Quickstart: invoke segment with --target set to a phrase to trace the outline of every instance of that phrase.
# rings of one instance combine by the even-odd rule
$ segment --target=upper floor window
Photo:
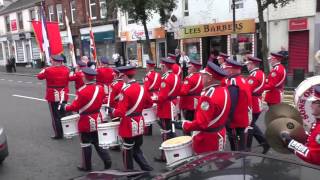
[[[106,18],[107,14],[107,10],[106,1],[104,0],[100,0],[100,17],[102,18]]]
[[[92,19],[96,19],[97,17],[97,7],[96,0],[89,0],[89,6],[90,18]]]
[[[187,0],[183,0],[183,12],[184,16],[189,16],[189,1]]]
[[[54,7],[55,6],[51,5],[48,7],[49,17],[50,22],[51,21],[55,21],[56,20],[54,11]]]
[[[76,5],[75,0],[72,0],[70,3],[71,18],[71,22],[74,23],[75,23],[76,15]]]
[[[244,3],[243,0],[235,0],[235,9],[240,9],[244,7]],[[232,0],[231,1],[231,11],[233,8]]]
[[[57,16],[59,25],[63,25],[64,24],[63,21],[63,15],[62,4],[57,4],[56,6],[57,12]]]
[[[5,16],[6,32],[10,32],[10,21],[9,16]]]
[[[29,13],[30,11],[30,16],[31,20],[37,20],[38,18],[36,12],[36,10],[34,9],[30,9]]]
[[[23,23],[23,19],[22,12],[18,12],[17,14],[18,22],[19,29],[22,30],[24,28]]]

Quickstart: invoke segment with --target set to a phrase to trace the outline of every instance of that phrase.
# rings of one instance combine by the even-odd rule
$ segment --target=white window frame
[[[182,1],[183,5],[182,8],[183,6],[183,16],[185,17],[189,16],[189,0],[184,0]]]
[[[129,17],[129,13],[126,13],[127,24],[134,24],[135,23],[134,19],[133,19]]]
[[[63,18],[63,9],[62,4],[56,4],[57,16],[57,20],[59,24],[60,25],[64,25]],[[57,8],[60,7],[61,7],[61,9]],[[60,15],[61,13],[61,17]]]
[[[48,8],[49,20],[52,21],[53,21],[53,19],[55,16],[54,9],[54,5],[49,5]]]
[[[73,25],[75,22],[75,20],[73,16],[76,15],[76,4],[75,0],[71,0],[70,3],[70,7],[71,17],[71,21]],[[74,7],[73,8],[72,3],[74,3]]]
[[[24,25],[23,22],[24,24],[23,19],[23,15],[21,11],[19,12],[17,12],[17,20],[18,22],[19,30],[23,30],[24,29]],[[21,15],[22,20],[21,18],[21,23],[20,25],[19,14],[21,14]],[[22,23],[22,28],[21,26]]]
[[[95,6],[96,9],[97,5],[96,2],[97,1],[93,0],[95,2],[91,3],[91,0],[89,0],[89,6],[90,18],[93,20],[97,19],[97,16],[94,16],[93,18],[92,13],[92,6]]]
[[[7,34],[9,32],[11,32],[11,24],[9,15],[5,16],[4,17],[4,18],[6,30]],[[9,27],[8,25],[9,22]]]
[[[106,18],[107,12],[107,8],[106,1],[104,0],[99,0],[99,3],[100,7],[99,5],[100,9],[100,15],[101,19],[102,19]],[[103,3],[106,7],[106,14],[103,14],[102,11],[102,7],[101,9],[102,5]]]

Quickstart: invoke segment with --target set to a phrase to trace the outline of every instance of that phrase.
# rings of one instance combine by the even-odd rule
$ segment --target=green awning
[[[107,32],[102,32],[94,33],[94,36],[95,42],[101,42],[113,40],[112,41],[114,40],[114,31],[105,31]],[[89,43],[90,39],[90,35],[88,34],[84,34],[82,35],[81,36],[81,40],[84,41],[88,41]]]

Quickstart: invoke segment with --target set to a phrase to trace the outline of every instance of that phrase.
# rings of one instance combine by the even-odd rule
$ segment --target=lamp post
[[[236,26],[236,19],[235,4],[235,0],[232,0],[232,4],[233,18],[233,31],[231,35],[232,43],[232,51],[233,59],[236,60],[236,52],[237,54],[236,49],[238,48],[237,45],[237,41]]]

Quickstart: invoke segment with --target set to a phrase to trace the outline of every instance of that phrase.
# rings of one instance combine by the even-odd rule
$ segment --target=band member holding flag
[[[51,57],[51,62],[52,66],[43,69],[36,77],[40,80],[46,80],[46,99],[49,104],[49,108],[51,115],[52,119],[52,123],[54,134],[51,138],[54,139],[63,139],[63,134],[61,122],[61,118],[65,116],[65,111],[58,111],[59,103],[66,102],[68,101],[68,96],[69,90],[68,86],[69,80],[69,69],[62,64],[64,58],[58,55],[56,55]]]
[[[84,84],[83,79],[84,75],[82,71],[83,68],[87,67],[87,64],[82,61],[77,61],[77,66],[75,72],[71,72],[69,78],[70,81],[74,81],[75,83],[75,89],[77,90],[83,86]]]

